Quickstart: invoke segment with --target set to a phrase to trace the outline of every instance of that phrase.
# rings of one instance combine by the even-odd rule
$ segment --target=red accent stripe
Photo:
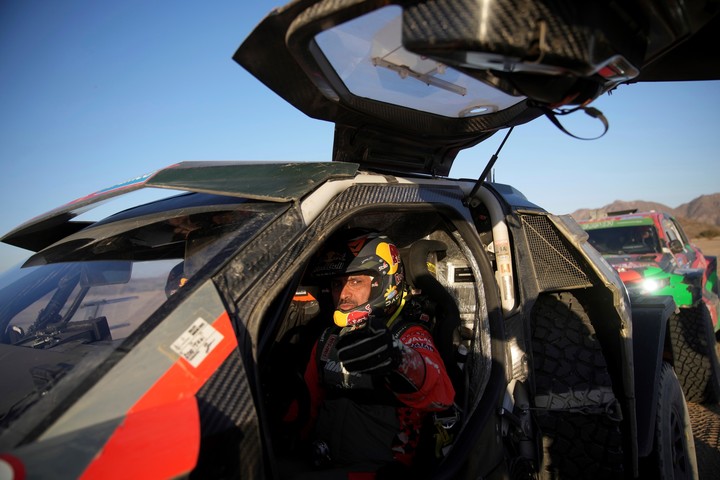
[[[189,472],[196,464],[200,443],[200,423],[195,394],[238,345],[228,316],[225,312],[211,325],[223,335],[222,339],[196,369],[181,356],[128,411],[125,420],[118,427],[108,441],[80,478],[87,479],[168,478]]]

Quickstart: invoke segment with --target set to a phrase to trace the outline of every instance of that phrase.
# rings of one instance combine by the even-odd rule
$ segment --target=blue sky
[[[122,2],[6,0],[0,6],[0,203],[5,206],[0,219],[0,235],[39,214],[87,194],[182,160],[330,160],[334,125],[311,119],[292,108],[231,60],[235,49],[267,12],[284,2],[263,0],[151,1],[126,0]],[[554,213],[565,214],[580,208],[599,207],[618,199],[658,201],[674,208],[703,194],[720,192],[720,81],[625,85],[593,102],[611,122],[609,132],[599,140],[583,141],[566,136],[544,118],[515,129],[501,153],[495,173],[497,181],[514,185],[532,201]],[[503,138],[497,134],[484,143],[460,154],[450,176],[476,178]],[[580,113],[563,120],[573,130],[588,136],[599,132],[601,127]],[[17,262],[30,252],[0,244],[0,272]]]

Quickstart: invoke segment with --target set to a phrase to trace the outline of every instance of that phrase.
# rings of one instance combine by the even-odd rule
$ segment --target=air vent
[[[583,266],[573,249],[569,248],[568,243],[559,233],[548,217],[540,215],[521,215],[523,228],[530,248],[532,261],[539,290],[547,291],[571,288],[580,288],[592,286]]]

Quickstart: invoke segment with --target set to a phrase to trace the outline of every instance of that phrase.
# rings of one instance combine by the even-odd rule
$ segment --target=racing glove
[[[401,342],[394,338],[381,320],[373,319],[363,327],[340,335],[337,346],[338,357],[346,370],[353,373],[384,374],[392,371],[397,368],[401,361]]]

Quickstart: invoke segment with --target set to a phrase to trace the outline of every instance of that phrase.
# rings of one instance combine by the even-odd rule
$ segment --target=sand
[[[720,257],[720,237],[716,237],[711,239],[704,238],[694,239],[692,241],[705,255],[712,256],[716,256]]]

